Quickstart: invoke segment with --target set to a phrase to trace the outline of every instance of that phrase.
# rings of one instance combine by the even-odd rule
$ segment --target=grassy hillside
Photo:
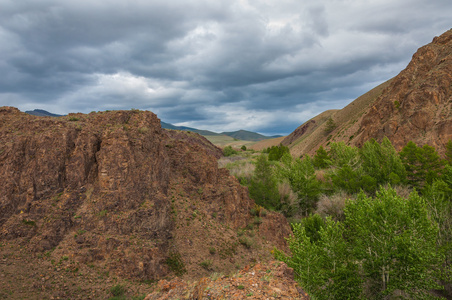
[[[332,141],[343,141],[348,143],[358,129],[357,121],[370,107],[373,102],[381,95],[384,89],[388,86],[392,79],[383,83],[359,97],[341,110],[330,110],[322,113],[300,126],[297,130],[306,127],[306,131],[289,142],[282,142],[290,148],[291,153],[294,157],[298,157],[304,154],[312,154],[322,145],[326,145]],[[330,117],[336,126],[335,129],[329,132],[326,131],[326,123]]]

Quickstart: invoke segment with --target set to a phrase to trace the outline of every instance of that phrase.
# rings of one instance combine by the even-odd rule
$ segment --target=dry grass
[[[284,182],[279,184],[278,185],[278,191],[280,196],[280,200],[283,208],[282,209],[282,213],[287,216],[291,214],[295,209],[298,203],[298,197],[296,193],[291,188],[289,183]]]
[[[352,196],[344,192],[340,192],[332,195],[328,195],[322,194],[317,204],[317,208],[316,213],[323,217],[330,216],[336,220],[342,220],[344,216],[344,211],[345,203],[347,199],[352,199],[356,196]]]
[[[253,176],[255,168],[254,164],[248,161],[243,164],[234,165],[229,169],[231,174],[237,178],[244,178],[249,180]]]
[[[244,178],[248,180],[251,179],[255,169],[255,165],[249,159],[239,156],[232,156],[228,157],[223,157],[218,160],[218,168],[226,168],[231,172],[229,173],[239,179]]]
[[[398,185],[400,186],[391,186],[396,192],[398,196],[399,196],[402,198],[407,199],[409,196],[413,191],[414,190],[410,187],[406,186],[402,186]],[[383,186],[384,189],[388,189],[389,187],[389,185],[387,184]]]

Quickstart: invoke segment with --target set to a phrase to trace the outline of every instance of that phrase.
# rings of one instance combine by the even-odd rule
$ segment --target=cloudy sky
[[[24,111],[38,108],[61,114],[134,108],[153,111],[164,122],[221,132],[243,129],[269,134],[288,134],[308,119],[327,109],[342,108],[358,96],[399,73],[406,66],[417,49],[452,27],[452,0],[174,0],[0,0],[0,106],[14,106]]]

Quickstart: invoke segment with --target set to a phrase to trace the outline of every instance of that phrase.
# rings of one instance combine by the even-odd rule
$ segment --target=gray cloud
[[[450,28],[451,0],[365,1],[361,0],[341,1],[334,0],[298,1],[241,0],[225,1],[201,0],[167,1],[160,0],[146,1],[86,1],[29,0],[17,1],[0,0],[0,72],[5,75],[0,80],[0,105],[16,106],[23,110],[42,108],[56,113],[85,112],[96,110],[139,108],[153,110],[163,121],[218,131],[245,129],[271,134],[290,132],[303,122],[326,109],[340,108],[371,88],[395,75],[405,67],[415,50]]]

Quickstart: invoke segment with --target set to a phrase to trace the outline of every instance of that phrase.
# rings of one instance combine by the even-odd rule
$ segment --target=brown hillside
[[[322,145],[326,145],[330,140],[337,141],[343,141],[348,142],[350,136],[357,130],[355,129],[357,120],[361,117],[382,92],[384,88],[388,85],[390,81],[388,81],[376,87],[375,88],[359,97],[341,110],[329,110],[322,113],[300,126],[294,133],[299,129],[308,125],[314,119],[316,126],[311,126],[311,129],[297,139],[293,139],[292,143],[288,145],[293,156],[300,156],[306,154],[312,155]],[[330,117],[337,126],[332,132],[325,132],[326,122]]]
[[[286,138],[284,137],[278,137],[276,138],[268,139],[257,142],[249,146],[246,146],[249,148],[258,151],[262,151],[262,150],[273,146],[277,146],[281,144],[281,142]]]
[[[385,135],[390,139],[397,149],[401,149],[410,139],[420,145],[426,143],[437,148],[439,152],[444,152],[444,146],[452,136],[452,29],[434,39],[431,43],[419,49],[414,55],[406,69],[396,76],[368,112],[359,120],[360,127],[352,140],[353,144],[360,145],[370,138],[375,138],[380,142]]]
[[[22,285],[19,273],[34,279],[40,271],[27,274],[27,269],[13,270],[24,257],[38,269],[42,259],[46,264],[46,271],[52,263],[56,272],[62,268],[68,270],[81,270],[87,266],[98,272],[135,280],[157,280],[186,269],[185,278],[197,278],[214,271],[227,273],[260,259],[265,260],[271,257],[270,250],[275,246],[285,248],[284,237],[291,233],[287,222],[280,214],[270,213],[257,222],[249,213],[254,204],[247,192],[225,169],[218,169],[217,161],[222,151],[197,134],[162,130],[159,119],[151,112],[123,111],[72,115],[56,118],[31,116],[9,107],[1,107],[0,112],[0,219],[0,252],[19,247],[21,252],[18,263],[0,267],[11,276],[8,283],[15,298],[47,296],[52,286],[31,283]],[[86,295],[76,295],[62,290],[59,296],[86,299]],[[13,288],[16,281],[20,288]]]
[[[314,127],[311,120],[305,123],[289,136],[293,136],[289,144],[292,155],[314,154],[321,145],[326,146],[331,142],[343,141],[351,145],[359,146],[371,138],[381,141],[386,135],[399,151],[410,139],[422,146],[427,143],[435,147],[440,153],[444,152],[444,146],[452,136],[452,29],[438,37],[434,38],[433,42],[419,49],[408,66],[397,76],[373,89],[355,100],[344,108],[329,115],[337,126],[332,132],[325,132],[325,122]],[[295,133],[308,126],[312,131],[300,135]],[[324,113],[314,118],[320,118]]]

